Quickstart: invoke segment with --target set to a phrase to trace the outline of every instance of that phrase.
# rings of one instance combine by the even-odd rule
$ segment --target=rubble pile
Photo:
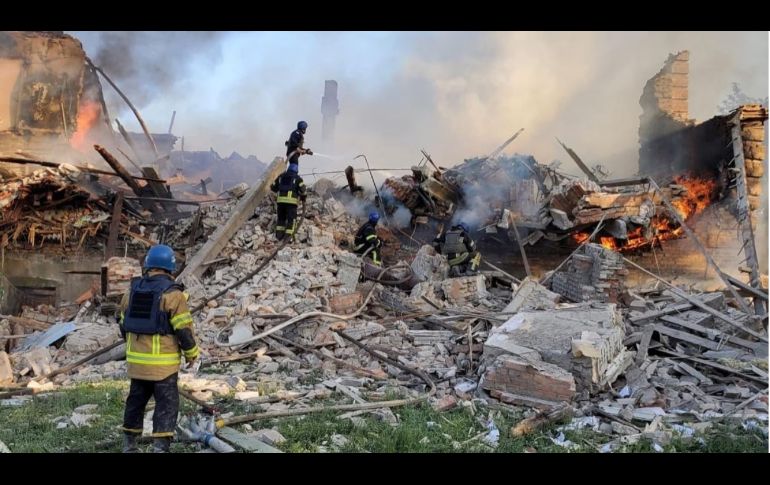
[[[589,426],[608,434],[607,452],[646,436],[664,445],[674,432],[692,433],[724,419],[767,424],[767,344],[743,332],[735,333],[737,323],[766,338],[766,332],[722,293],[683,296],[669,290],[629,290],[623,283],[627,271],[620,255],[598,244],[585,244],[544,286],[533,278],[500,286],[502,275],[493,273],[447,279],[447,262],[428,245],[422,246],[411,261],[398,263],[387,256],[384,264],[395,266],[396,280],[374,281],[359,257],[345,248],[359,224],[330,194],[325,200],[312,190],[300,215],[296,242],[280,248],[272,233],[274,197],[264,198],[252,217],[242,224],[201,277],[188,286],[190,308],[203,305],[194,318],[204,365],[199,374],[182,372],[179,385],[200,402],[213,402],[228,395],[260,411],[301,410],[333,396],[359,404],[394,394],[406,398],[425,398],[436,411],[487,404],[533,408],[544,414],[568,406],[579,415],[569,426]],[[0,359],[2,385],[51,386],[125,376],[121,347],[49,382],[41,377],[119,340],[114,316],[102,316],[98,297],[57,316],[49,309],[25,310],[26,319],[41,327]],[[189,259],[238,204],[232,201],[200,209],[201,233],[185,255]],[[113,287],[122,289],[138,267],[138,260],[114,257],[106,263]],[[366,411],[397,427],[398,417],[384,408]],[[12,334],[17,320],[0,322],[0,334]],[[360,411],[341,415],[360,423]],[[710,314],[689,300],[696,299],[714,311]],[[261,271],[233,287],[265,262]]]

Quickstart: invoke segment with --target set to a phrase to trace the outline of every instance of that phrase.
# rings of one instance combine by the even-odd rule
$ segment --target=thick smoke
[[[136,31],[116,32],[91,32],[72,32],[82,42],[87,54],[95,65],[103,69],[107,74],[140,110],[157,99],[168,96],[173,93],[181,93],[204,80],[190,76],[196,65],[208,65],[211,69],[210,76],[214,73],[214,69],[222,59],[222,43],[224,35],[218,32],[140,32]],[[103,82],[103,88],[113,116],[126,112],[127,108],[114,91]],[[164,132],[167,128],[171,112],[179,107],[171,105],[167,107],[168,114],[165,120],[147,120],[155,131]],[[205,82],[212,82],[210,77]],[[201,140],[204,145],[209,142]]]
[[[415,164],[421,158],[418,149],[424,146],[439,165],[450,166],[470,156],[487,154],[522,126],[527,129],[508,149],[533,154],[539,161],[563,160],[562,169],[580,174],[555,140],[557,136],[576,150],[588,164],[603,163],[617,178],[637,171],[639,100],[645,82],[660,70],[669,53],[690,50],[690,116],[701,122],[716,114],[715,107],[737,81],[749,97],[767,97],[768,38],[765,32],[374,32],[271,32],[201,33],[153,32],[145,33],[77,33],[89,55],[105,68],[138,106],[153,131],[166,131],[171,111],[178,110],[175,133],[185,136],[187,148],[252,153],[267,161],[283,152],[283,142],[300,118],[310,122],[306,145],[334,155],[366,153],[373,167],[401,168]],[[340,105],[334,147],[321,146],[321,100],[324,79],[338,80]],[[302,157],[303,168],[342,169],[349,161],[315,157]],[[384,173],[374,174],[380,183]],[[360,159],[353,166],[365,167]]]

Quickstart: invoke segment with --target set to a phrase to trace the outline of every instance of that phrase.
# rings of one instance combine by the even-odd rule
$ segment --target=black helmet
[[[306,121],[299,121],[297,124],[297,129],[303,132],[307,129],[308,125]]]

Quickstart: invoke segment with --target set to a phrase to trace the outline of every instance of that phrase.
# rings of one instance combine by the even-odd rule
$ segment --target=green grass
[[[391,409],[399,418],[398,427],[379,420],[372,413],[359,415],[365,420],[365,426],[357,427],[348,419],[337,419],[338,412],[326,412],[250,423],[253,430],[275,426],[288,441],[278,446],[286,452],[316,452],[320,450],[348,452],[421,452],[425,453],[440,452],[596,452],[610,437],[590,431],[566,431],[565,436],[580,447],[568,450],[553,443],[550,438],[555,435],[556,424],[522,438],[511,438],[510,430],[523,416],[505,411],[494,411],[494,420],[501,434],[497,449],[486,446],[480,439],[470,440],[486,429],[483,425],[490,409],[477,407],[475,414],[465,407],[442,413],[436,412],[424,404]],[[38,395],[22,406],[0,406],[0,439],[14,452],[120,452],[122,435],[120,428],[128,381],[105,381],[100,383],[79,385],[48,396]],[[757,431],[747,431],[735,426],[715,425],[700,440],[675,438],[663,448],[669,452],[767,453],[768,440]],[[75,408],[84,404],[99,404],[93,413],[101,415],[89,427],[56,429],[53,419],[59,416],[69,416]],[[231,396],[218,400],[218,407],[224,411],[239,414],[259,412],[263,407],[235,401]],[[644,439],[625,447],[625,452],[653,452],[652,442]],[[200,445],[174,442],[172,452],[196,451]],[[335,434],[344,435],[348,442],[338,450],[332,446],[331,437]],[[181,414],[196,412],[196,407],[182,398]],[[313,406],[334,404],[332,399],[314,402]]]

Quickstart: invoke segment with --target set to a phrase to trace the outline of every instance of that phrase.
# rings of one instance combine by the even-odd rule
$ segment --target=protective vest
[[[168,313],[161,310],[161,301],[163,294],[172,289],[181,291],[185,289],[173,280],[163,275],[134,278],[131,283],[131,288],[128,306],[124,317],[123,324],[126,332],[144,335],[164,335],[173,334],[173,329],[169,321]]]
[[[279,177],[277,203],[283,203],[297,205],[299,200],[298,195],[298,186],[297,176],[293,174],[287,174],[285,173]]]
[[[461,231],[454,230],[446,233],[444,245],[443,243],[442,248],[442,255],[463,253],[468,251],[464,243]]]

